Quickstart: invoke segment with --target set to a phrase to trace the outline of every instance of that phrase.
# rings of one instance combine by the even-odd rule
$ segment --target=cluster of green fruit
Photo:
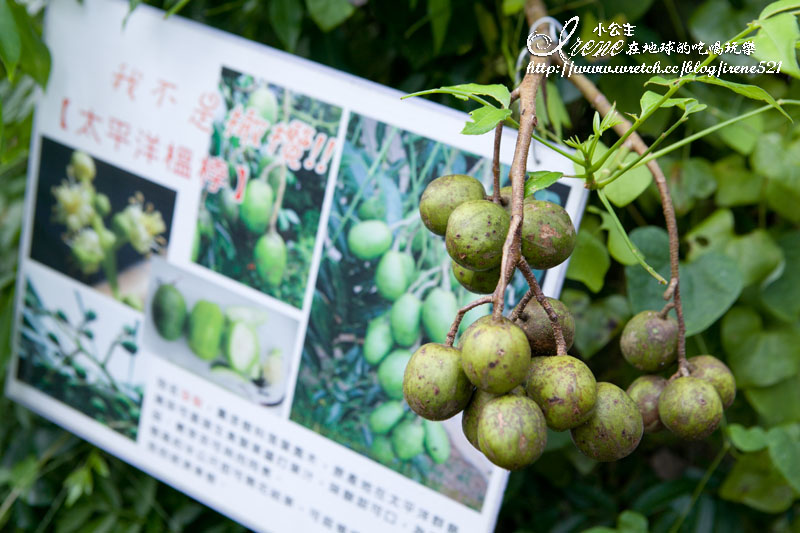
[[[256,328],[266,321],[267,315],[262,309],[246,306],[229,306],[224,313],[219,305],[208,300],[197,300],[189,313],[183,294],[172,284],[165,283],[160,285],[154,294],[151,304],[152,318],[157,332],[165,340],[174,341],[186,335],[189,348],[198,358],[215,364],[210,368],[215,374],[274,385],[282,379],[283,371],[282,353],[279,349],[270,350],[263,362]],[[221,353],[225,360],[214,363]]]
[[[687,359],[689,375],[668,380],[657,374],[648,374],[638,377],[627,389],[628,394],[636,403],[642,415],[645,432],[652,433],[666,428],[679,437],[692,440],[705,438],[717,428],[722,418],[723,410],[732,405],[736,392],[736,386],[733,374],[723,362],[710,355],[701,355]],[[677,321],[654,311],[643,311],[632,318],[626,325],[621,336],[620,345],[624,357],[631,365],[645,372],[659,372],[675,362],[679,331]]]

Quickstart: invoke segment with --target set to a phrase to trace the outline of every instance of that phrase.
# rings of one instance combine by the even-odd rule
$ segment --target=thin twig
[[[522,316],[526,306],[534,296],[532,289],[529,289],[523,296],[515,307],[512,311],[509,316],[509,320],[513,321],[517,320],[521,316]]]
[[[500,151],[503,128],[503,123],[499,122],[495,128],[494,147],[492,164],[493,182],[493,188],[492,201],[496,204],[500,205]]]
[[[464,316],[469,310],[484,304],[491,303],[492,299],[491,295],[485,295],[466,305],[457,312],[446,339],[446,346],[452,347],[457,332]]]
[[[567,355],[567,349],[562,328],[557,315],[550,302],[544,294],[531,268],[524,258],[520,260],[518,267],[528,283],[532,292],[538,303],[542,306],[550,320],[557,349],[557,355]]]

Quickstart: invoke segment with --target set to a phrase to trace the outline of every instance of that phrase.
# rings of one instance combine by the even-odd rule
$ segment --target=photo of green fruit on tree
[[[139,333],[141,324],[139,319],[117,318],[122,314],[107,312],[108,304],[94,295],[76,290],[65,290],[62,284],[49,278],[28,276],[25,281],[18,354],[17,379],[27,384],[131,439],[136,439],[144,388],[144,375],[139,364]]]
[[[327,180],[327,176],[342,109],[244,74],[223,68],[219,88],[226,110],[215,119],[200,206],[192,250],[192,261],[298,308],[303,304]]]
[[[435,177],[449,175],[455,182],[469,176],[477,177],[474,195],[484,198],[483,184],[492,183],[491,161],[363,116],[353,115],[348,130],[328,228],[328,239],[320,268],[291,414],[291,419],[467,506],[480,510],[492,467],[464,437],[459,417],[444,421],[426,421],[410,410],[403,397],[403,375],[413,352],[425,342],[445,342],[455,310],[479,297],[457,281],[471,274],[479,275],[472,282],[473,291],[481,294],[490,283],[493,291],[492,272],[470,272],[451,261],[442,239],[429,233],[423,224],[418,207],[420,194]],[[564,204],[569,188],[556,183],[536,194]],[[509,306],[517,301],[526,288],[524,279],[515,279],[508,291]],[[467,313],[461,325],[461,332],[491,309],[483,306]]]
[[[250,401],[266,407],[280,406],[285,396],[286,377],[290,369],[290,358],[295,346],[298,326],[295,320],[267,309],[159,259],[154,264],[152,281],[147,302],[143,342],[148,351],[190,371]]]
[[[134,175],[90,155],[43,137],[42,141],[32,243],[30,252],[31,258],[88,285],[141,312],[147,288],[150,256],[165,253],[169,241],[175,198],[175,191]]]

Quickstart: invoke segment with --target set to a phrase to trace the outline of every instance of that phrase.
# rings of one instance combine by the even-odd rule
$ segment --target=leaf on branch
[[[686,116],[693,113],[699,112],[707,108],[706,104],[699,103],[695,98],[669,98],[658,106],[658,103],[663,95],[650,91],[646,91],[642,96],[640,100],[641,114],[643,116],[655,110],[657,106],[662,108],[677,107],[684,110]]]
[[[594,235],[586,231],[579,231],[577,237],[577,243],[567,269],[566,278],[582,282],[595,294],[603,288],[605,276],[610,266],[610,259],[605,245]]]
[[[767,438],[769,445],[769,454],[773,464],[789,483],[793,487],[796,492],[800,492],[800,424],[789,425],[776,427],[770,429],[767,434]]]
[[[796,0],[778,0],[767,5],[761,12],[758,20],[764,20],[780,12],[791,10],[800,9],[800,1]]]
[[[781,62],[781,73],[785,73],[796,78],[800,78],[800,67],[798,63],[795,47],[800,37],[800,29],[795,15],[791,13],[783,13],[762,22],[760,30],[752,39],[755,49],[754,53],[759,60]]]
[[[15,20],[11,10],[11,4],[6,0],[0,0],[0,58],[7,72],[9,80],[13,81],[16,68],[21,56],[22,48],[22,44]]]
[[[351,16],[355,9],[353,5],[346,0],[306,0],[306,5],[312,19],[322,31],[326,32],[331,30],[342,23]]]
[[[791,118],[767,91],[755,85],[743,84],[728,81],[709,76],[693,76],[686,78],[692,81],[698,81],[709,84],[721,86],[750,99],[761,101],[767,103],[787,117],[791,122]]]
[[[560,172],[550,171],[535,171],[530,173],[529,174],[529,179],[525,182],[524,195],[526,198],[533,195],[537,191],[545,189],[560,179],[564,174]]]
[[[462,134],[471,135],[479,135],[494,129],[497,125],[503,121],[511,115],[511,109],[500,109],[490,106],[484,106],[468,113],[472,119],[472,122],[467,122],[461,132]]]
[[[503,108],[508,108],[510,104],[510,93],[504,85],[500,84],[484,85],[471,83],[452,86],[446,86],[434,89],[420,91],[403,96],[401,99],[430,94],[450,94],[462,100],[466,100],[471,98],[486,106],[487,104],[480,96],[489,96],[499,102]]]

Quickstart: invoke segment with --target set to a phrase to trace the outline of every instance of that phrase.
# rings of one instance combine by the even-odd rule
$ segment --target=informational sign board
[[[124,26],[128,2],[101,0],[56,0],[48,6],[45,33],[53,58],[52,77],[35,113],[16,303],[15,355],[6,390],[9,396],[56,423],[255,530],[269,532],[487,532],[493,529],[508,473],[492,466],[462,435],[460,417],[425,426],[402,401],[402,369],[418,344],[441,339],[457,307],[474,298],[453,281],[443,240],[424,230],[417,211],[418,199],[429,180],[448,173],[467,173],[491,187],[491,136],[460,136],[466,115],[419,99],[401,100],[401,93],[259,45],[140,5]],[[580,183],[566,178],[538,194],[566,206],[577,227],[586,197]],[[532,151],[530,167],[572,173],[570,162],[539,146]],[[566,264],[541,274],[546,294],[559,294]],[[512,160],[514,132],[505,134],[501,161]],[[520,278],[509,288],[509,304],[527,289]],[[466,320],[489,311],[477,309]]]

